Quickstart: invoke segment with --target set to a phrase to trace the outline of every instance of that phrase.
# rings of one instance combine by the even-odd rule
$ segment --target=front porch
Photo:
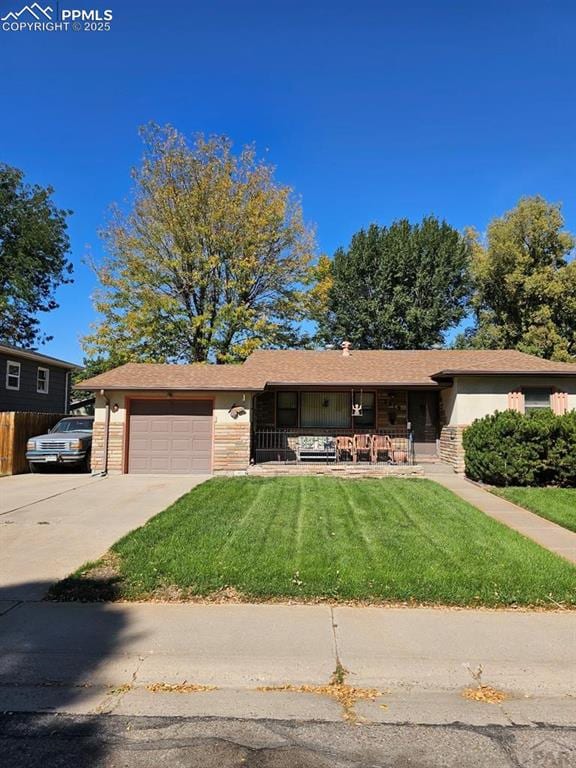
[[[437,459],[441,406],[438,388],[388,389],[363,387],[349,389],[318,387],[305,388],[271,388],[254,397],[251,444],[251,465],[310,465],[310,473],[322,473],[321,466],[334,473],[365,471],[369,468],[412,466],[422,461],[433,461]]]
[[[394,464],[381,462],[374,464],[365,462],[357,463],[348,462],[332,463],[324,461],[303,461],[291,463],[269,461],[264,463],[252,464],[247,471],[246,475],[260,477],[309,476],[326,476],[346,478],[364,478],[401,477],[423,477],[425,473],[422,464]]]

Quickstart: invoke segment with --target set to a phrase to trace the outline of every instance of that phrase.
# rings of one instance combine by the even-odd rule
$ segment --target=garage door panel
[[[150,441],[150,434],[147,432],[141,432],[135,433],[134,430],[130,430],[130,449],[139,451],[147,449],[146,447]]]
[[[189,452],[193,450],[193,442],[191,439],[187,439],[180,437],[172,440],[171,442],[172,452]]]
[[[188,473],[189,460],[185,457],[180,458],[173,456],[171,462],[171,470],[175,472],[179,472]]]
[[[212,401],[189,401],[169,400],[147,401],[133,401],[131,411],[129,434],[129,454],[128,467],[130,473],[178,473],[189,474],[209,472],[211,468],[212,446]]]
[[[138,435],[147,435],[149,431],[149,425],[145,421],[141,420],[135,420],[131,422],[131,434]]]
[[[166,438],[153,438],[149,441],[150,449],[153,451],[169,451],[171,446],[171,441]]]
[[[133,473],[141,472],[145,472],[149,471],[148,466],[149,462],[147,458],[131,457],[130,462],[130,471]]]
[[[165,417],[156,418],[154,417],[148,417],[149,428],[152,433],[166,433],[172,431],[172,425],[170,419]]]
[[[153,456],[148,460],[149,468],[146,469],[145,472],[168,472],[170,469],[170,464],[169,460],[167,456]]]
[[[175,419],[171,426],[173,432],[178,434],[185,433],[192,433],[195,428],[194,422],[189,421],[191,420],[187,416],[185,420],[179,420]]]

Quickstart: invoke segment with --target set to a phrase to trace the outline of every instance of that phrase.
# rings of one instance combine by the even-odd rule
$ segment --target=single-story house
[[[463,470],[462,430],[475,419],[498,410],[514,409],[521,412],[546,407],[560,413],[576,408],[576,365],[550,361],[516,351],[424,350],[351,350],[346,342],[343,351],[260,350],[253,353],[244,363],[236,365],[127,364],[79,383],[77,388],[96,392],[92,470],[120,473],[228,473],[245,471],[251,463],[284,458],[276,448],[299,436],[372,434],[412,435],[416,459],[435,456],[453,465],[458,472]]]
[[[0,346],[0,411],[9,411],[64,414],[68,413],[71,384],[71,372],[80,366],[31,350],[22,349],[3,343]]]

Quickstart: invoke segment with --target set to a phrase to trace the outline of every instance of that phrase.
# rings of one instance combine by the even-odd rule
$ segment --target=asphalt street
[[[0,765],[4,768],[135,768],[297,768],[501,768],[571,768],[576,765],[576,728],[496,726],[480,727],[458,724],[435,726],[404,724],[357,724],[316,722],[224,719],[217,718],[129,717],[110,715],[79,716],[16,713],[0,715]]]

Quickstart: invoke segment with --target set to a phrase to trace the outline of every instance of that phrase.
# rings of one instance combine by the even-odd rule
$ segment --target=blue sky
[[[43,326],[55,339],[43,348],[46,353],[78,361],[82,356],[79,340],[94,318],[89,297],[96,283],[82,260],[89,249],[97,259],[102,254],[98,234],[112,202],[122,202],[130,193],[130,170],[142,153],[137,128],[147,121],[170,122],[184,132],[224,133],[238,144],[253,141],[277,168],[277,177],[301,195],[306,219],[316,224],[319,248],[329,253],[348,242],[355,230],[372,222],[386,223],[402,215],[416,220],[432,212],[459,228],[471,224],[483,229],[490,218],[513,206],[520,196],[538,193],[563,204],[568,228],[576,231],[576,202],[573,192],[576,176],[576,5],[570,2],[497,1],[376,2],[223,0],[153,3],[146,0],[104,0],[103,4],[61,0],[61,8],[112,8],[114,15],[111,32],[21,33],[0,32],[0,160],[24,169],[28,180],[55,187],[57,204],[75,211],[69,223],[76,284],[59,289],[60,309],[43,318]],[[18,0],[0,0],[0,15],[22,7]]]

